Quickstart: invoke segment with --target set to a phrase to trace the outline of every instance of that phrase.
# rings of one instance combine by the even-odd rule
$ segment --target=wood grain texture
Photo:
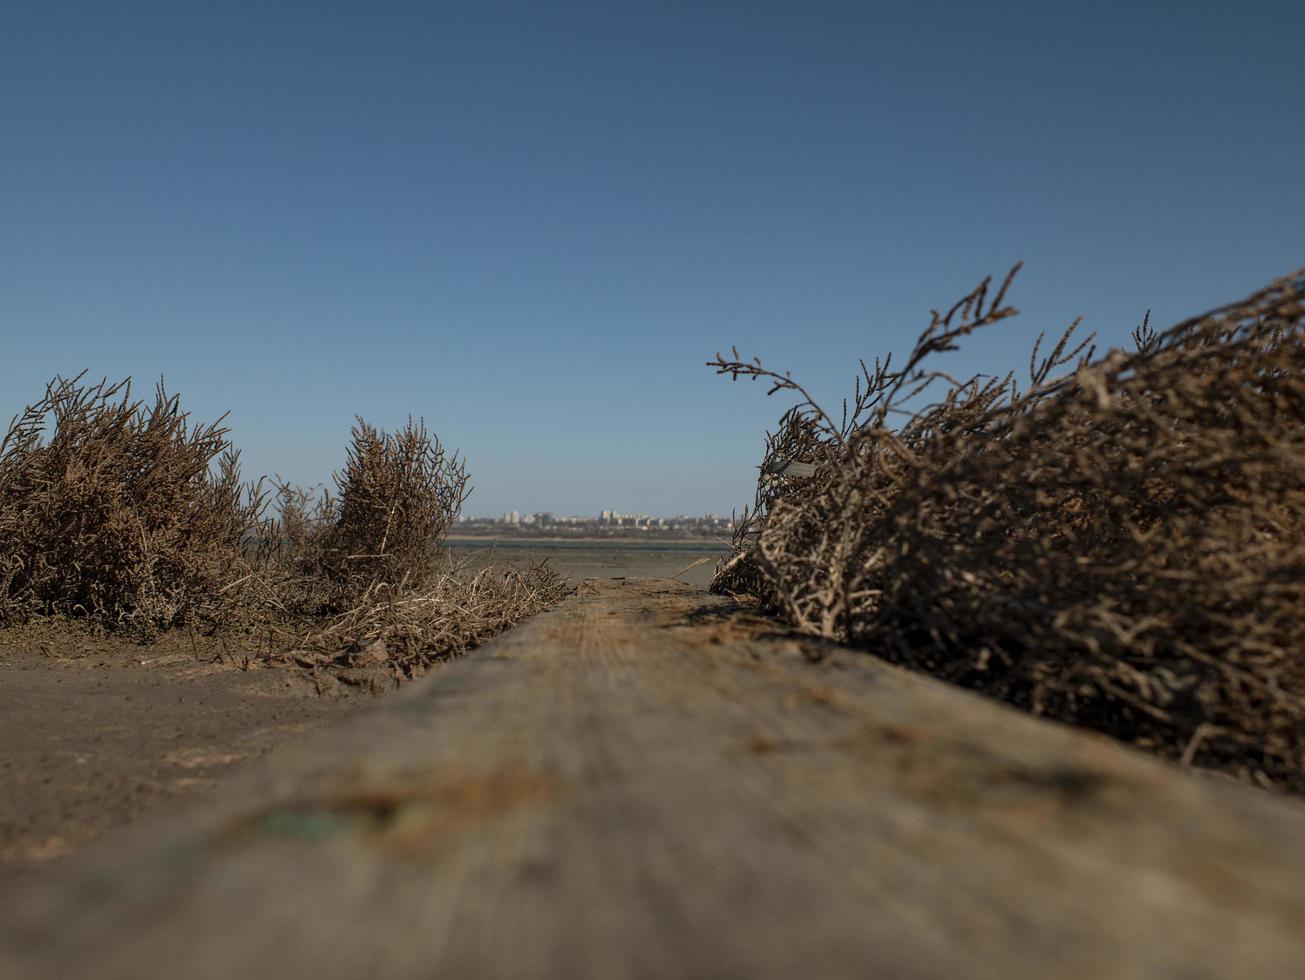
[[[139,829],[96,848],[26,893],[0,896],[0,977],[17,978],[702,977],[1291,977],[1305,973],[1305,806],[1160,764],[1098,737],[1049,724],[853,652],[829,648],[812,664],[809,642],[758,634],[724,602],[675,583],[595,585],[468,657],[440,669],[370,713],[285,753],[189,819]]]

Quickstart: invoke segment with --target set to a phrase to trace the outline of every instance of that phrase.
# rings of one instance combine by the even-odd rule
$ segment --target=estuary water
[[[449,547],[455,558],[468,560],[475,567],[499,561],[547,560],[553,568],[568,578],[573,585],[586,578],[672,578],[705,588],[710,583],[716,562],[728,552],[728,544],[708,541],[647,541],[620,539],[563,540],[557,541],[510,538],[466,538],[449,541]]]

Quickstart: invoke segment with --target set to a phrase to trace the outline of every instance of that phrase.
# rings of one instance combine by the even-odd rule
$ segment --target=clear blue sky
[[[1027,266],[1013,298],[1025,314],[955,357],[954,370],[1026,365],[1030,338],[1081,313],[1108,343],[1120,343],[1148,306],[1163,324],[1241,294],[1305,262],[1305,3],[660,2],[504,3],[69,2],[4,0],[0,21],[0,407],[7,419],[57,372],[167,379],[201,418],[226,411],[249,470],[318,483],[339,466],[354,413],[387,427],[418,414],[469,458],[477,489],[467,510],[723,512],[749,501],[764,430],[786,406],[754,386],[716,378],[702,363],[731,344],[802,377],[832,402],[850,385],[856,358],[906,348],[935,307],[1022,258]]]

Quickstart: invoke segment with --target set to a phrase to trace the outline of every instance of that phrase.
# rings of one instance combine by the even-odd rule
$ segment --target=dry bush
[[[242,482],[237,457],[220,422],[197,426],[160,384],[151,403],[132,399],[130,382],[88,384],[80,377],[51,381],[43,398],[13,419],[0,446],[0,619],[12,621],[43,614],[81,615],[107,626],[126,626],[147,634],[206,615],[217,616],[235,599],[228,587],[248,570],[263,506],[261,487]]]
[[[1001,697],[1037,713],[1096,728],[1171,758],[1297,793],[1305,789],[1305,275],[1298,272],[1236,303],[1155,334],[1146,323],[1135,334],[1135,350],[1098,358],[1066,337],[1042,360],[1034,350],[1028,387],[1020,391],[1012,377],[957,382],[927,368],[931,357],[1016,312],[1003,304],[1010,278],[991,296],[988,282],[931,323],[900,371],[888,361],[863,369],[850,410],[837,422],[788,377],[735,357],[711,362],[720,373],[765,379],[804,398],[769,439],[756,508],[742,521],[734,554],[720,566],[714,589],[755,594],[764,606],[801,630],[868,647],[880,656]],[[811,479],[794,479],[792,461],[815,464]],[[940,387],[943,396],[923,408],[913,408]],[[1077,365],[1065,378],[1053,376],[1066,363]]]
[[[565,593],[564,579],[545,564],[522,569],[506,565],[472,574],[451,567],[445,541],[469,490],[466,466],[419,423],[411,420],[396,434],[385,433],[358,419],[343,472],[336,475],[337,493],[309,491],[277,482],[277,548],[263,581],[269,584],[264,601],[278,616],[277,625],[293,651],[292,661],[315,671],[325,669],[344,677],[361,671],[373,685],[377,674],[399,681],[420,674],[433,662],[458,655],[542,609]],[[271,647],[272,659],[287,657]]]
[[[424,423],[411,420],[395,435],[378,430],[359,418],[354,429],[344,471],[338,476],[339,492],[338,518],[332,544],[334,559],[328,570],[335,579],[354,581],[396,581],[403,577],[420,579],[434,572],[443,553],[445,535],[455,521],[469,489],[465,464],[454,455],[447,454],[437,437],[427,432]]]
[[[265,657],[282,659],[287,648],[297,648],[316,667],[351,668],[362,643],[374,668],[378,649],[391,649],[385,668],[396,677],[412,676],[431,662],[463,652],[552,602],[564,592],[563,579],[546,566],[495,569],[468,576],[450,568],[444,540],[468,491],[466,467],[417,421],[390,435],[358,420],[335,495],[276,483],[277,520],[266,521],[262,484],[245,484],[222,422],[197,426],[160,384],[152,403],[132,400],[129,383],[88,385],[79,378],[53,380],[42,399],[15,418],[0,445],[0,623],[55,613],[83,617],[104,628],[130,628],[145,638],[175,625],[266,637]]]
[[[445,539],[469,491],[465,465],[419,422],[411,420],[395,434],[379,430],[360,418],[352,430],[345,468],[335,476],[336,492],[309,490],[274,480],[279,518],[276,525],[276,550],[269,574],[282,609],[300,616],[318,617],[346,612],[382,583],[418,589],[440,572],[446,556]]]
[[[250,584],[249,602],[259,608],[261,618],[274,622],[283,629],[331,615],[348,604],[347,588],[327,571],[337,566],[333,544],[338,521],[338,499],[323,487],[313,491],[278,479],[272,480],[274,488],[273,506],[277,516],[268,529],[270,552],[255,581]]]

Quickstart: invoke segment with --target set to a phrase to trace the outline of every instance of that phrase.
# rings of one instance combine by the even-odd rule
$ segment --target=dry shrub
[[[332,544],[335,561],[328,570],[333,578],[354,581],[397,580],[404,577],[419,579],[434,572],[443,553],[445,539],[468,493],[466,465],[455,456],[447,454],[437,437],[427,432],[424,423],[411,420],[396,435],[379,431],[360,418],[352,432],[352,441],[343,473],[339,477],[339,515]]]
[[[206,615],[219,615],[233,599],[226,587],[247,571],[263,501],[260,487],[242,482],[237,457],[220,422],[197,426],[160,384],[151,403],[132,399],[130,382],[88,384],[80,377],[51,381],[43,398],[13,419],[0,446],[0,620],[13,621],[41,614],[82,615],[109,626],[126,626],[147,634]]]
[[[886,659],[944,677],[1050,717],[1089,726],[1185,763],[1220,770],[1266,786],[1305,793],[1305,272],[1284,278],[1244,300],[1156,333],[1144,322],[1132,352],[1114,351],[1101,360],[1066,336],[1045,358],[1032,354],[1028,387],[1020,391],[1012,377],[957,382],[927,368],[932,358],[968,334],[1014,314],[1003,300],[1015,270],[992,297],[987,281],[945,314],[936,313],[901,371],[887,361],[863,368],[850,410],[837,422],[788,377],[734,357],[711,362],[722,374],[765,379],[804,398],[769,439],[756,506],[741,524],[734,554],[717,570],[716,591],[747,592],[798,629],[868,648]],[[813,464],[814,476],[796,479],[794,462]],[[942,397],[914,408],[940,387]]]
[[[315,622],[348,605],[347,587],[327,572],[337,566],[333,544],[338,521],[338,499],[323,487],[312,490],[277,479],[272,480],[274,488],[273,507],[277,515],[268,528],[270,553],[255,581],[251,583],[250,603],[259,607],[261,617],[274,621],[281,629],[294,629],[297,624]]]
[[[283,610],[297,616],[318,617],[346,612],[382,583],[418,588],[439,573],[446,555],[445,540],[469,491],[466,468],[456,455],[447,454],[438,438],[412,419],[396,434],[379,430],[359,417],[353,429],[344,470],[335,476],[336,491],[304,489],[276,479],[276,548],[269,572]]]
[[[343,471],[336,476],[337,492],[313,492],[277,482],[278,545],[266,580],[274,584],[268,600],[282,615],[282,630],[292,635],[293,661],[314,670],[327,668],[347,678],[351,672],[365,671],[373,685],[377,673],[401,680],[421,674],[433,662],[459,655],[557,600],[565,591],[564,579],[545,564],[522,569],[507,565],[470,575],[451,567],[445,540],[469,491],[466,466],[420,423],[411,420],[396,434],[386,433],[358,419]]]
[[[282,660],[286,648],[297,648],[317,666],[350,667],[363,644],[374,667],[378,650],[389,648],[385,667],[396,677],[412,676],[433,661],[463,652],[560,597],[564,580],[546,566],[491,569],[472,576],[450,568],[444,541],[468,492],[466,467],[417,421],[390,435],[358,419],[335,495],[276,483],[277,520],[266,521],[263,485],[244,483],[223,422],[197,426],[160,384],[152,403],[132,400],[129,382],[86,384],[79,378],[53,380],[42,399],[15,418],[0,445],[0,623],[55,613],[85,618],[101,628],[130,628],[144,637],[180,625],[266,637],[265,656]]]

